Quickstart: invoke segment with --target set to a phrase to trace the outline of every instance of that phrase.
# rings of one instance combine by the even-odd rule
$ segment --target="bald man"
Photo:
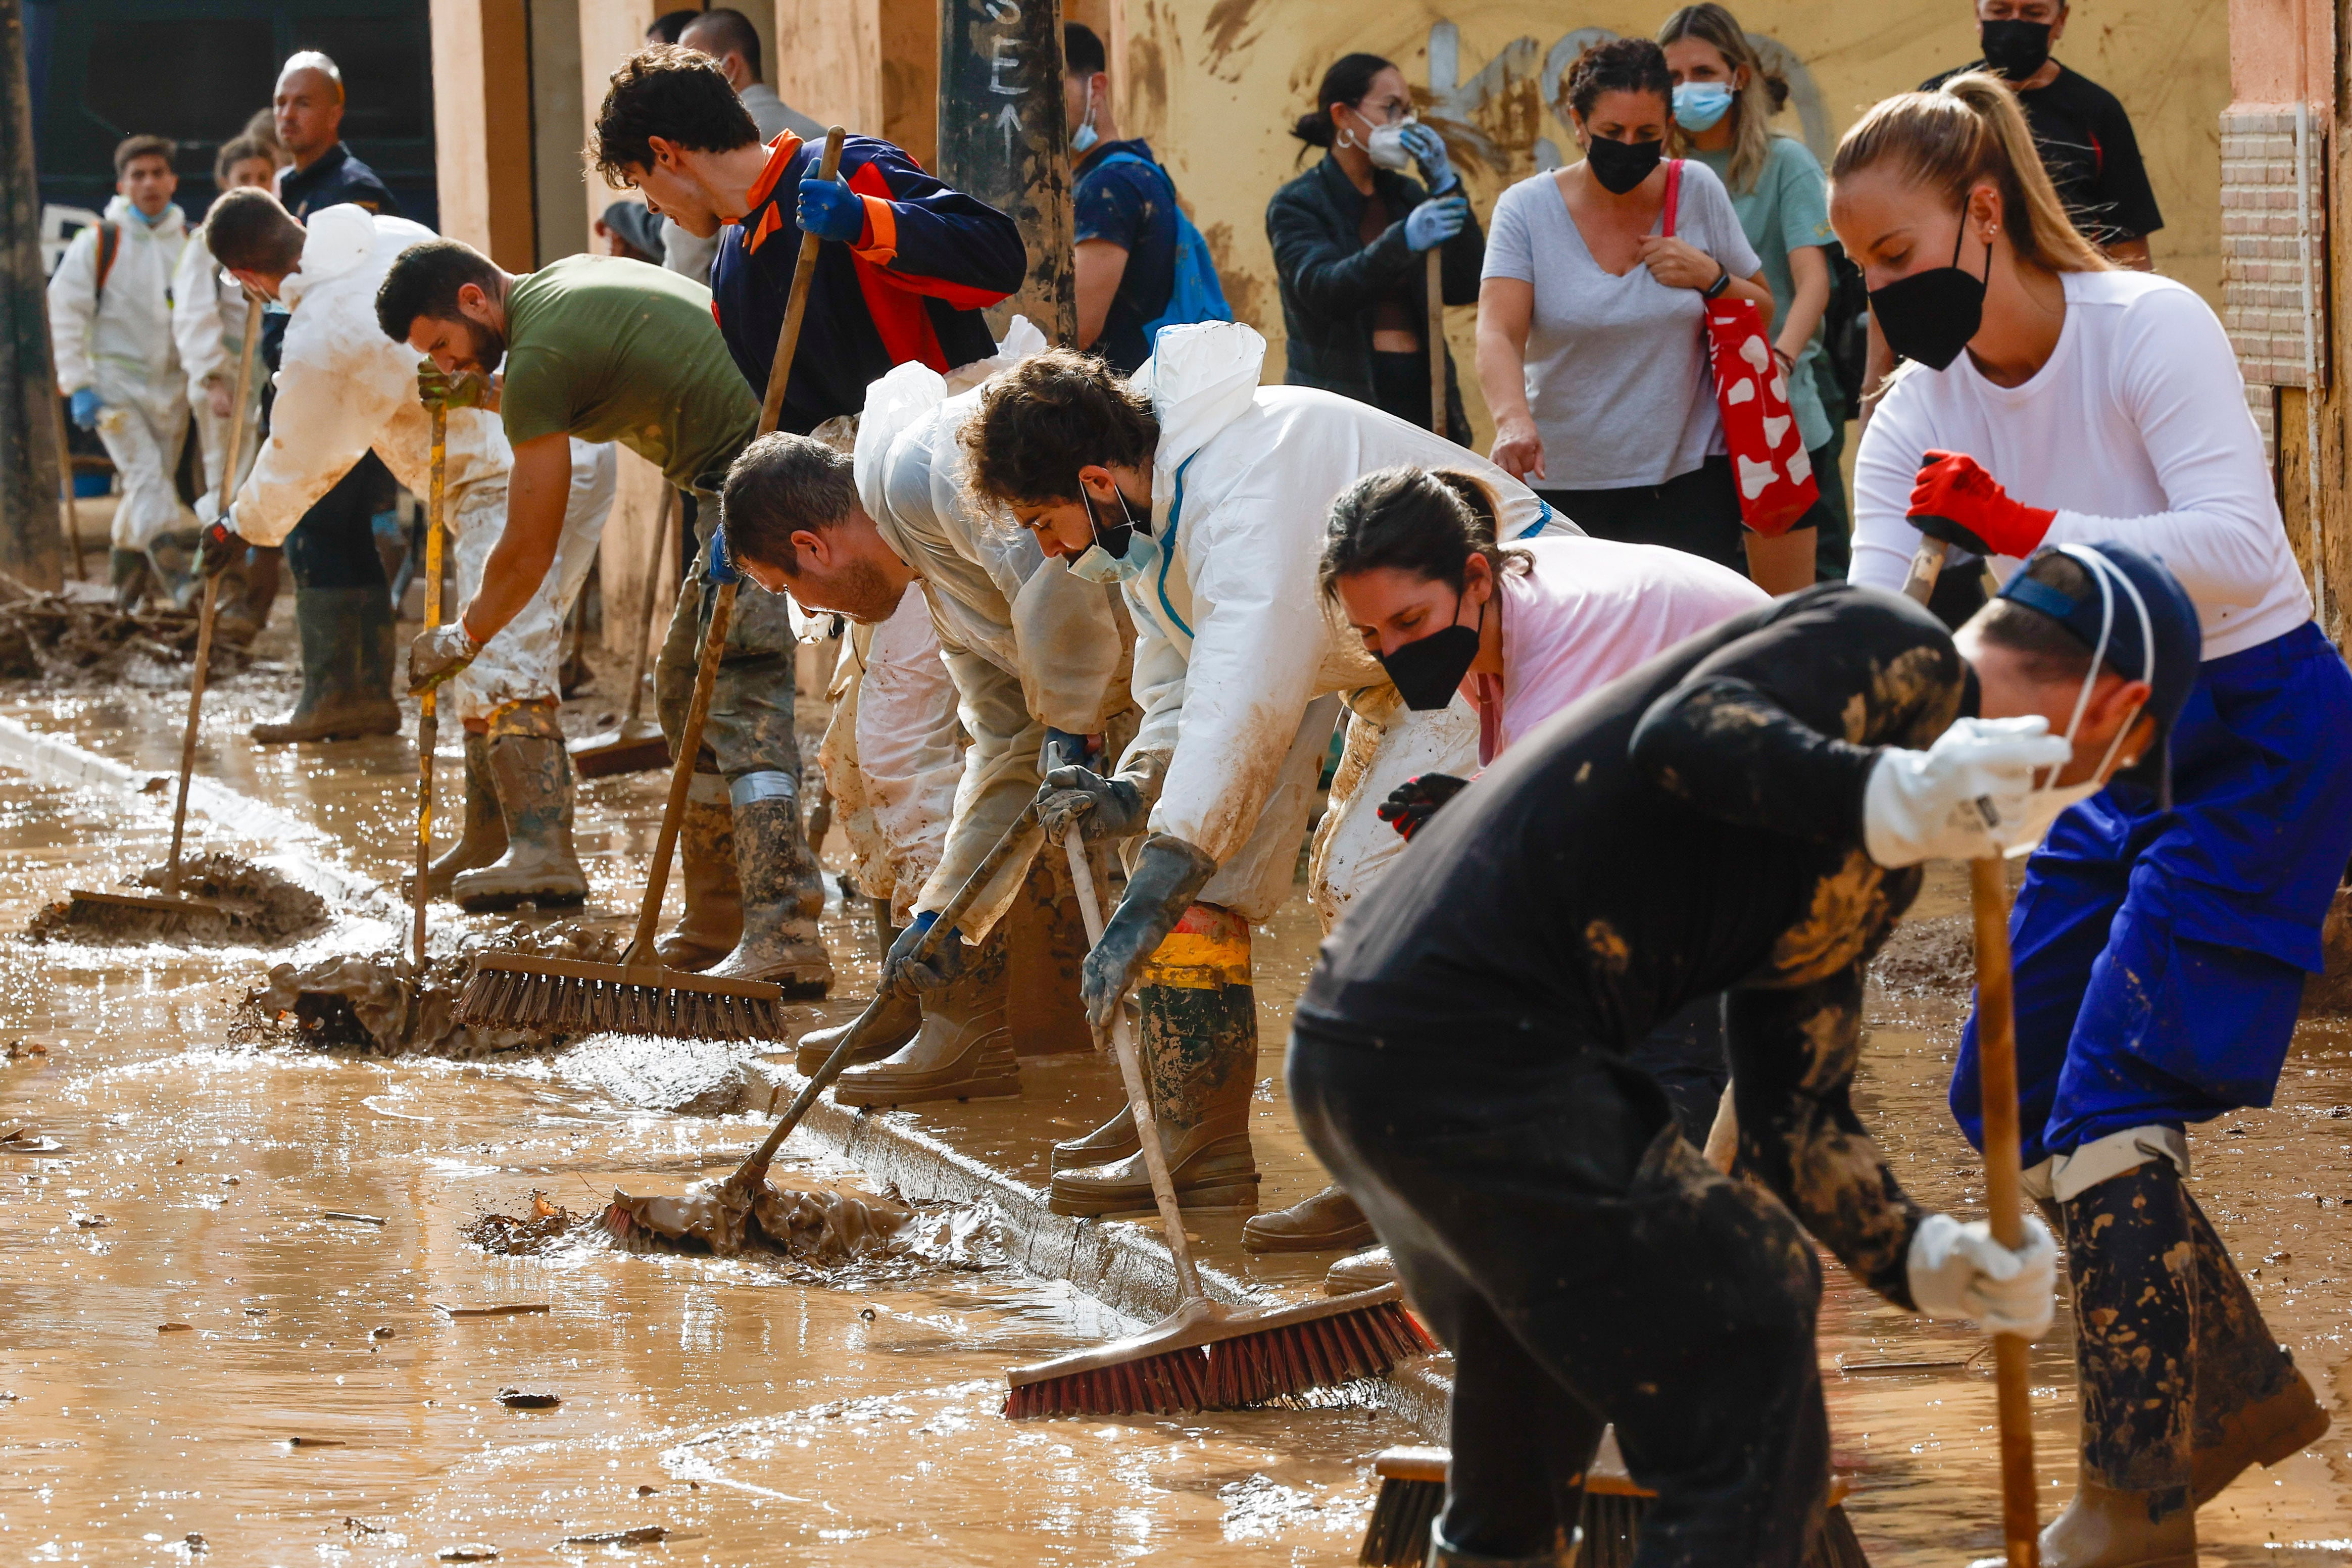
[[[285,208],[299,220],[330,205],[349,203],[383,216],[403,216],[398,203],[377,174],[352,153],[339,137],[346,102],[340,68],[325,54],[308,49],[292,55],[282,68],[273,96],[273,120],[279,141],[295,162],[280,174],[277,193]]]

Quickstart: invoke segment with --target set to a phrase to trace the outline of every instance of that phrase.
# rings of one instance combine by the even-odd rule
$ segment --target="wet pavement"
[[[464,1543],[496,1545],[499,1562],[1198,1563],[1351,1563],[1372,1491],[1368,1456],[1411,1435],[1392,1415],[1360,1409],[1259,1412],[1160,1422],[1003,1422],[1003,1370],[1118,1332],[1118,1321],[1068,1287],[1005,1263],[985,1211],[927,1210],[908,1255],[824,1272],[776,1261],[625,1255],[585,1233],[537,1258],[489,1257],[462,1235],[482,1212],[525,1213],[534,1190],[572,1211],[727,1172],[764,1128],[760,1119],[646,1110],[576,1058],[532,1055],[479,1062],[361,1059],[241,1037],[236,1003],[270,962],[398,939],[387,905],[299,950],[0,944],[1,1133],[0,1236],[0,1562],[191,1561],[197,1534],[215,1563],[426,1563]],[[2196,1131],[2197,1190],[2340,1424],[2315,1449],[2242,1479],[2200,1514],[2206,1563],[2352,1564],[2352,1026],[2314,1020],[2301,1031],[2276,1107]],[[1838,1464],[1856,1488],[1847,1507],[1874,1564],[1953,1563],[1997,1545],[1991,1381],[1983,1365],[1840,1373],[1841,1363],[1960,1361],[1980,1343],[1962,1327],[1925,1324],[1860,1291],[1832,1265],[1822,1337]],[[262,752],[243,743],[244,726],[283,704],[285,673],[264,666],[215,689],[198,765],[319,834],[310,847],[191,822],[202,847],[321,854],[378,885],[394,884],[411,855],[415,757],[405,738]],[[20,931],[44,901],[161,859],[170,800],[0,774],[0,931]],[[1927,1202],[1973,1213],[1981,1179],[1941,1106],[1960,1005],[1950,997],[1876,995],[1858,1107],[1909,1188]],[[1106,1063],[1067,1056],[1024,1066],[1024,1099],[889,1113],[1024,1181],[1043,1184],[1045,1143],[1092,1125],[1116,1100]],[[1278,1206],[1322,1184],[1285,1112],[1278,1045],[1316,934],[1302,898],[1257,933],[1262,1202]],[[183,696],[160,667],[150,689],[0,694],[0,713],[147,771],[175,763]],[[642,774],[583,785],[580,844],[593,878],[592,913],[626,918],[650,849],[662,780]],[[2064,1315],[2036,1354],[2038,1456],[2049,1512],[2071,1486],[2072,1373]],[[1313,1289],[1328,1258],[1250,1259],[1232,1221],[1201,1226],[1216,1266],[1286,1292]],[[828,910],[844,1000],[806,1010],[810,1023],[851,1013],[874,973],[865,928]],[[856,1188],[859,1173],[794,1142],[776,1178]],[[436,908],[436,947],[499,923]],[[1957,913],[1965,891],[1958,875],[1937,878],[1921,915]],[[503,1408],[505,1387],[561,1396],[553,1409]],[[444,801],[459,787],[455,750],[439,762]],[[667,1542],[564,1542],[659,1529]],[[488,1318],[442,1309],[547,1308]]]

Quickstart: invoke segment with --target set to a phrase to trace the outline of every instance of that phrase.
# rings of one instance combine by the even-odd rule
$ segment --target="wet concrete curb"
[[[911,1114],[854,1110],[820,1097],[798,1131],[909,1198],[990,1204],[1002,1217],[1003,1238],[1012,1256],[1039,1277],[1058,1279],[1127,1317],[1152,1321],[1173,1309],[1179,1299],[1172,1260],[1154,1226],[1131,1222],[1083,1219],[1051,1213],[1045,1193],[956,1150],[919,1128]],[[1420,1358],[1399,1368],[1381,1385],[1375,1402],[1397,1414],[1432,1441],[1444,1441],[1452,1382],[1450,1357]],[[772,1116],[785,1109],[807,1080],[787,1064],[761,1060],[746,1065],[744,1110]],[[1266,1305],[1269,1299],[1222,1270],[1204,1265],[1198,1271],[1209,1297],[1234,1305]]]

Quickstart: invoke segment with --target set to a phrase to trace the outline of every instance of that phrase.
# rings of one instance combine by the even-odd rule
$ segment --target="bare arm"
[[[1074,247],[1077,325],[1077,345],[1081,350],[1090,348],[1099,337],[1129,261],[1129,250],[1107,239],[1082,240]]]
[[[509,482],[507,518],[503,531],[485,565],[480,587],[462,614],[468,636],[479,644],[494,637],[530,601],[556,557],[570,489],[571,456],[569,436],[559,431],[527,441],[515,447]]]
[[[1824,249],[1817,245],[1792,247],[1788,254],[1794,290],[1788,316],[1781,323],[1775,343],[1790,363],[1801,356],[1825,312],[1831,295],[1831,277]]]
[[[1528,405],[1525,385],[1525,352],[1531,321],[1533,299],[1532,283],[1520,279],[1495,277],[1482,282],[1478,303],[1475,363],[1481,388],[1497,430],[1490,459],[1520,480],[1546,478],[1541,442]]]

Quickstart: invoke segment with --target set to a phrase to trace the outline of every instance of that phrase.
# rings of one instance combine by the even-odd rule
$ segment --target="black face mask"
[[[1868,292],[1869,308],[1889,349],[1895,354],[1940,372],[1952,364],[1979,328],[1990,271],[1989,241],[1984,278],[1969,275],[1957,264],[1968,225],[1964,214],[1951,265],[1915,273]]]
[[[1601,184],[1612,194],[1622,195],[1635,189],[1657,166],[1663,155],[1664,141],[1625,142],[1591,134],[1586,148],[1587,163]]]
[[[1980,47],[1985,63],[2011,83],[2023,82],[2041,69],[2049,58],[2052,24],[2010,19],[1979,22]]]
[[[1445,709],[1479,653],[1486,605],[1481,605],[1477,626],[1460,625],[1458,621],[1433,634],[1399,647],[1393,653],[1376,656],[1409,709],[1418,712]]]

